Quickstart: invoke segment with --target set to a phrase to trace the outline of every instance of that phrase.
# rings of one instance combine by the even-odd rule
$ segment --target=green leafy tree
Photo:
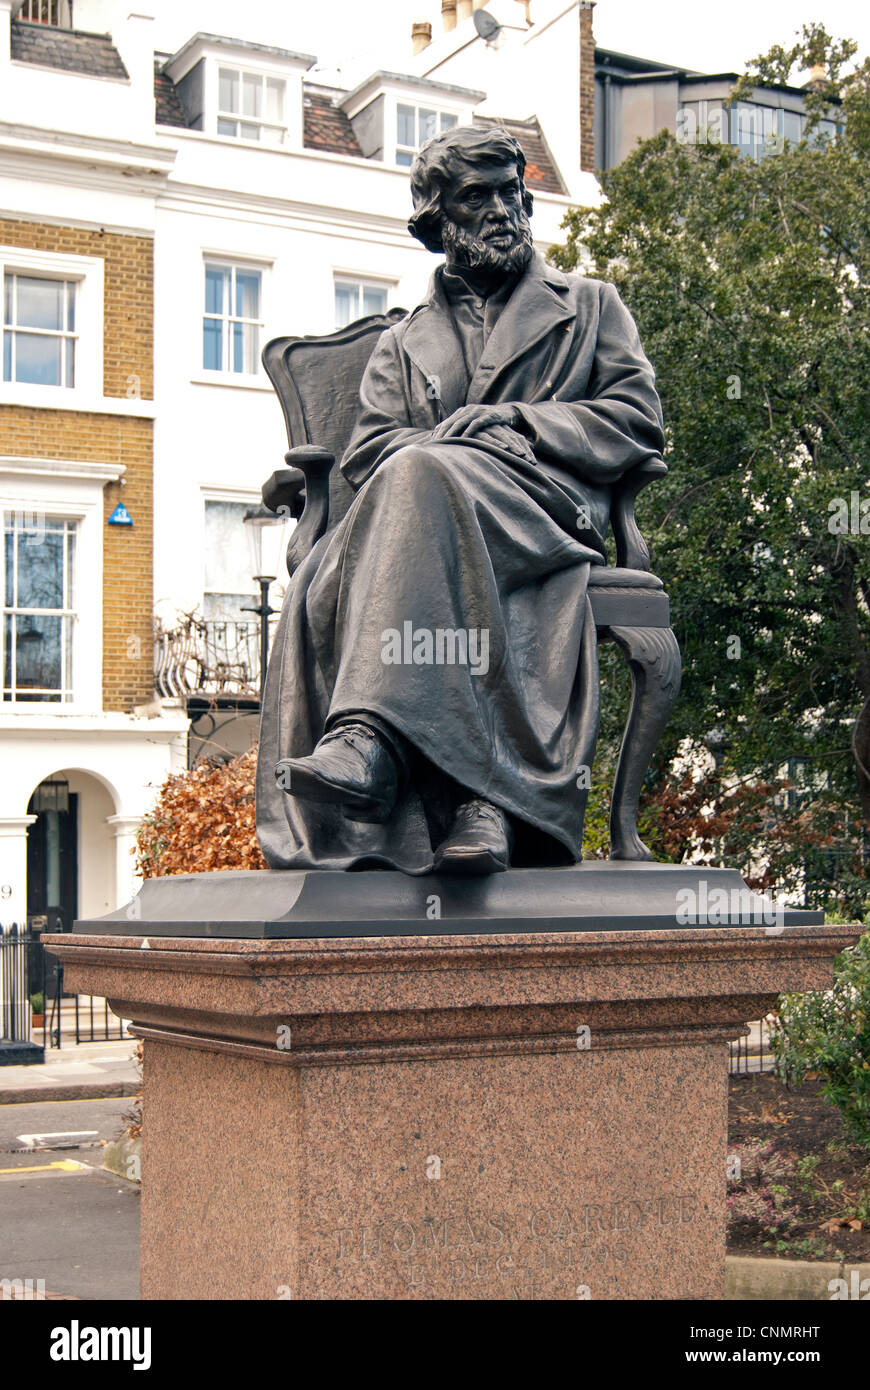
[[[774,879],[806,865],[810,879],[829,877],[833,860],[841,903],[855,911],[867,897],[866,829],[870,822],[870,276],[870,59],[846,75],[857,48],[812,24],[791,49],[776,48],[756,61],[733,95],[813,69],[806,138],[756,161],[708,138],[688,145],[666,132],[640,144],[623,164],[602,176],[606,202],[567,215],[567,241],[550,255],[564,269],[583,268],[616,284],[633,313],[657,375],[666,418],[668,476],[641,495],[639,513],[656,571],[666,580],[684,659],[683,693],[649,781],[649,802],[670,802],[657,847],[673,856],[676,825],[686,844],[704,819],[698,804],[681,813],[670,766],[677,748],[718,745],[720,763],[710,788],[713,814],[761,785],[764,804],[740,840],[738,815],[730,821],[731,844],[748,864],[765,845]],[[782,768],[798,758],[804,783],[785,797]],[[605,751],[615,740],[620,709],[603,728]],[[837,139],[823,138],[819,121],[833,117],[839,124]]]

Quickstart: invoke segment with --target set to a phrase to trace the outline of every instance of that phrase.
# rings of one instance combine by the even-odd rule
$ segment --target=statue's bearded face
[[[523,205],[521,184],[515,164],[495,163],[465,170],[443,196],[442,240],[448,264],[505,275],[522,272],[532,257],[532,238],[530,224]]]

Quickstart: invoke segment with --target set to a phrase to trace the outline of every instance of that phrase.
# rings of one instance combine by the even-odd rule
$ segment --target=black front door
[[[69,931],[78,912],[77,851],[77,816],[78,794],[70,792],[68,811],[40,811],[27,833],[27,915],[29,923],[41,918],[37,924],[47,931]],[[54,990],[57,961],[55,957],[46,955],[44,959],[46,974],[46,993],[50,995]],[[34,814],[31,801],[27,814]]]

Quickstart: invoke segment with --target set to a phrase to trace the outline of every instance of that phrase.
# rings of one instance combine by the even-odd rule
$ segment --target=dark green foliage
[[[555,263],[613,280],[634,315],[659,382],[667,425],[669,476],[640,495],[640,526],[651,544],[653,568],[667,583],[685,663],[683,693],[649,784],[654,802],[678,746],[700,749],[714,729],[724,754],[723,775],[769,787],[770,823],[743,845],[746,864],[763,847],[779,880],[807,869],[811,899],[835,898],[846,910],[859,911],[867,899],[866,827],[870,821],[870,279],[870,59],[846,80],[841,72],[855,45],[834,43],[820,26],[811,26],[792,50],[776,50],[755,62],[755,80],[784,81],[792,69],[824,62],[829,76],[809,101],[815,117],[839,94],[843,133],[835,142],[809,139],[754,163],[728,145],[680,143],[666,132],[640,145],[620,167],[602,176],[607,200],[599,210],[577,210],[566,217],[567,242],[550,254]],[[801,759],[802,783],[783,808],[774,810],[776,784],[791,759]],[[602,749],[613,748],[619,736],[616,712],[604,725]]]
[[[781,996],[777,1024],[771,1038],[779,1074],[789,1084],[801,1084],[808,1071],[818,1072],[823,1080],[825,1096],[840,1109],[849,1132],[856,1142],[870,1148],[870,933],[865,933],[856,946],[843,952],[835,964],[835,983],[832,992]]]

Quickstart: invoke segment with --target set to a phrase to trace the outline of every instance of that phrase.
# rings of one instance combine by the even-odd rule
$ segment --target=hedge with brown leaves
[[[163,785],[156,806],[144,819],[137,834],[137,870],[145,878],[185,873],[237,869],[261,869],[267,867],[257,842],[255,824],[255,778],[257,750],[253,749],[222,765],[203,764],[192,770],[170,776]]]

